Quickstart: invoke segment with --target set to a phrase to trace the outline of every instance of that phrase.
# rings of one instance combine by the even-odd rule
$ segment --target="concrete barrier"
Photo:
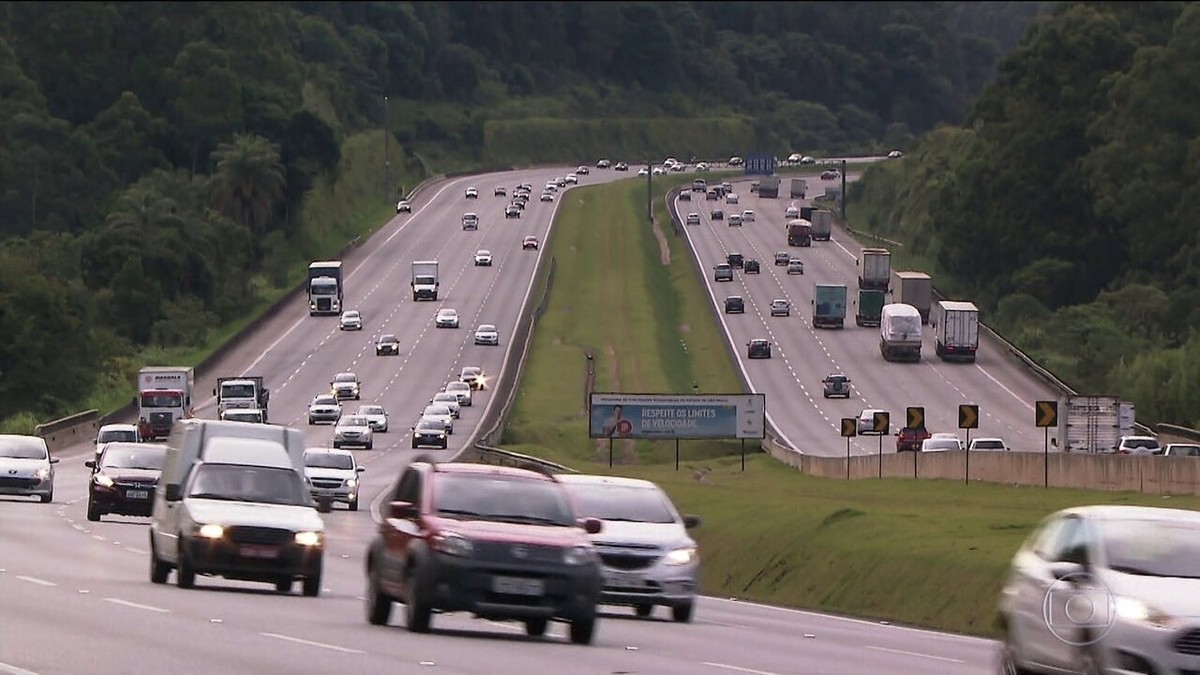
[[[1200,431],[1194,429],[1166,423],[1160,423],[1155,426],[1160,443],[1164,445],[1168,443],[1195,443],[1200,442]]]
[[[98,410],[93,409],[35,426],[35,434],[45,440],[50,452],[54,453],[64,448],[80,443],[90,443],[94,441],[97,435],[101,419]]]

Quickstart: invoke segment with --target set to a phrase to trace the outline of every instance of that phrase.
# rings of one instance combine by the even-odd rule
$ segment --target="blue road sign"
[[[748,156],[745,161],[745,167],[744,171],[746,175],[771,175],[775,174],[776,164],[774,156],[770,155],[761,154]]]

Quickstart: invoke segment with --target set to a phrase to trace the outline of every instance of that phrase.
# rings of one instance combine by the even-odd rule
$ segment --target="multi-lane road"
[[[711,299],[718,308],[725,331],[740,356],[741,367],[754,391],[766,394],[768,421],[791,447],[811,455],[844,455],[846,446],[839,434],[841,418],[857,417],[864,408],[889,410],[893,432],[903,426],[907,406],[924,406],[927,427],[932,431],[957,432],[959,404],[979,405],[979,428],[972,431],[972,437],[999,436],[1016,450],[1042,450],[1043,434],[1033,425],[1035,400],[1056,399],[1058,395],[1005,355],[994,341],[982,340],[976,364],[946,363],[935,356],[931,329],[925,331],[921,363],[888,363],[879,354],[879,328],[856,327],[854,320],[860,246],[841,229],[835,227],[831,241],[814,241],[811,247],[787,246],[785,210],[789,205],[811,205],[811,200],[788,199],[788,180],[781,181],[779,198],[763,198],[751,192],[749,178],[733,183],[739,204],[708,201],[698,191],[691,201],[676,200],[675,208],[682,217],[698,212],[702,224],[683,228],[693,251],[704,270]],[[847,318],[843,330],[812,327],[813,286],[818,283],[844,284],[848,287]],[[715,282],[712,269],[732,252],[761,261],[761,274],[748,274],[736,269],[734,282]],[[851,398],[824,399],[822,380],[830,373],[842,372],[852,379]],[[712,208],[722,208],[727,215],[749,209],[755,211],[755,221],[736,228],[710,217]],[[773,345],[773,358],[748,360],[744,344],[752,338],[767,338]],[[792,275],[772,262],[776,251],[786,251],[805,262],[805,273]],[[864,436],[853,440],[852,453],[878,453],[880,437]],[[732,294],[744,297],[745,314],[723,314],[724,299]],[[770,316],[770,301],[779,298],[791,302],[791,316]],[[809,195],[821,194],[823,181],[809,176]],[[883,452],[895,452],[894,438],[883,438]]]
[[[412,672],[425,668],[447,673],[760,673],[981,673],[990,670],[995,647],[990,641],[705,597],[692,624],[637,620],[625,609],[605,613],[593,647],[567,645],[560,625],[544,640],[525,637],[522,626],[453,615],[439,618],[434,635],[408,634],[399,620],[385,628],[367,625],[362,598],[365,549],[375,530],[375,508],[352,512],[339,508],[325,517],[328,532],[324,587],[319,598],[277,595],[267,586],[203,578],[194,591],[149,583],[146,519],[108,517],[100,523],[87,522],[84,507],[88,472],[79,455],[58,465],[58,502],[48,506],[17,499],[0,499],[0,673],[213,673]],[[374,450],[354,452],[366,469],[361,494],[377,504],[413,455],[407,431],[429,398],[466,365],[480,365],[495,378],[500,372],[518,314],[527,298],[540,252],[521,251],[520,240],[531,233],[545,239],[557,203],[531,202],[520,221],[502,218],[507,199],[491,196],[495,185],[540,184],[570,169],[517,172],[446,180],[425,191],[409,215],[400,215],[347,257],[347,305],[364,313],[363,332],[338,332],[336,319],[309,317],[301,299],[228,354],[224,375],[262,374],[271,388],[272,421],[304,428],[311,446],[328,446],[332,428],[306,426],[307,403],[340,371],[355,371],[363,381],[363,402],[380,402],[391,414],[391,432],[377,436]],[[408,285],[411,260],[438,259],[441,264],[441,294],[438,302],[412,302]],[[466,443],[491,400],[486,390],[462,413],[447,458]],[[500,348],[473,346],[470,332],[480,323],[496,323],[502,335]],[[397,333],[404,347],[399,357],[375,357],[372,340],[381,333]],[[463,319],[459,330],[433,328],[433,317],[439,307],[454,307]],[[459,219],[466,210],[481,215],[478,232],[462,232]],[[471,257],[481,247],[495,255],[493,268],[475,267]],[[594,169],[583,185],[627,176]],[[464,200],[464,188],[474,185],[481,191],[479,200]],[[212,417],[212,400],[201,404],[201,415]],[[782,353],[766,365],[781,366]],[[214,382],[198,383],[206,393]]]

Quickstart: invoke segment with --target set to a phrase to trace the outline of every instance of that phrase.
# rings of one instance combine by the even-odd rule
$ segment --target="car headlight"
[[[223,537],[224,533],[224,526],[217,524],[205,524],[198,528],[197,533],[201,538],[215,539],[219,539]]]
[[[1161,611],[1149,604],[1135,598],[1117,596],[1114,603],[1116,613],[1120,618],[1165,628],[1174,625],[1174,618]]]
[[[95,478],[95,482],[99,485],[103,487],[111,487],[114,485],[114,481],[109,477],[103,474],[97,474]]]
[[[563,562],[568,565],[582,565],[591,563],[597,561],[597,555],[593,547],[587,546],[576,546],[564,550],[563,555]]]
[[[50,473],[50,469],[46,467],[35,470],[35,477],[42,479],[49,477]]]
[[[346,480],[346,486],[352,488],[357,486],[357,480],[353,478]]]
[[[685,547],[672,550],[663,559],[664,564],[669,565],[684,565],[695,561],[698,557],[698,548],[694,547]]]
[[[320,546],[322,543],[322,537],[321,533],[312,531],[302,531],[295,534],[294,539],[295,543],[299,545],[309,547]]]
[[[474,550],[473,543],[468,539],[456,533],[449,532],[437,535],[432,540],[432,545],[435,550],[451,555],[464,557],[472,555]]]

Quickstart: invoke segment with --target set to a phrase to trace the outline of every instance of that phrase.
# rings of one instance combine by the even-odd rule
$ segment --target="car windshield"
[[[306,467],[351,470],[355,468],[353,456],[345,454],[320,451],[311,451],[304,454],[304,463]]]
[[[444,431],[444,426],[442,422],[432,419],[422,418],[417,425],[417,431],[434,431],[439,432]]]
[[[457,404],[458,399],[456,395],[452,393],[446,392],[436,394],[433,400],[435,402],[448,403],[452,402]]]
[[[102,466],[108,468],[156,470],[161,471],[164,465],[166,456],[166,446],[147,446],[142,448],[130,449],[110,449],[105,452],[102,461]]]
[[[359,415],[380,415],[384,414],[384,409],[380,406],[361,406],[356,413]]]
[[[479,327],[479,332],[496,332],[496,326],[488,324],[484,324]]]
[[[977,449],[995,449],[999,450],[1004,448],[1003,442],[997,439],[993,440],[985,440],[981,439],[974,442],[973,446]]]
[[[469,391],[469,386],[464,383],[458,382],[453,383],[449,383],[446,388],[446,392],[457,391],[462,391],[466,392]]]
[[[450,414],[449,408],[443,405],[429,405],[423,410],[423,415],[429,417],[446,416]]]
[[[832,384],[837,384],[844,383],[846,380],[845,376],[839,375],[830,375],[827,379],[828,382]]]
[[[1175,444],[1169,447],[1171,454],[1194,456],[1200,455],[1200,446],[1196,445],[1191,445]]]
[[[314,398],[313,405],[334,406],[338,405],[336,398],[329,396],[322,396],[315,399]]]
[[[463,369],[462,374],[464,376],[478,376],[481,372],[479,368],[472,367],[468,367]]]
[[[393,335],[386,335],[380,338],[380,343],[391,343],[398,342],[398,338]]]
[[[182,408],[182,396],[178,393],[159,393],[145,392],[141,394],[141,408]]]
[[[446,317],[453,317],[457,314],[455,310],[444,309],[439,311],[439,315]]]
[[[138,441],[136,429],[128,430],[102,430],[99,434],[97,443],[119,442],[134,442]]]
[[[0,457],[19,459],[44,459],[49,456],[44,442],[39,438],[10,438],[8,439],[0,439]]]
[[[350,373],[343,373],[335,376],[334,381],[340,383],[354,383],[356,379],[355,375]]]
[[[468,520],[481,520],[561,526],[574,526],[574,515],[563,491],[558,484],[545,480],[486,475],[440,474],[434,491],[435,509],[439,516]]]
[[[188,494],[192,498],[297,505],[307,505],[311,502],[304,481],[297,472],[291,469],[235,464],[201,464],[197,469],[192,480]]]
[[[946,439],[928,439],[923,442],[923,449],[928,450],[955,450],[959,449],[958,441]]]
[[[1137,520],[1105,520],[1099,523],[1104,551],[1110,569],[1118,572],[1144,576],[1200,579],[1200,523],[1191,521]]]
[[[1143,449],[1147,448],[1151,449],[1160,447],[1155,439],[1126,439],[1124,443],[1125,447],[1133,449]]]
[[[567,483],[566,487],[576,499],[581,516],[597,518],[602,520],[653,523],[675,523],[675,517],[668,505],[666,499],[658,490],[641,487],[592,484]]]
[[[369,422],[366,417],[356,416],[347,416],[341,418],[338,423],[338,426],[348,427],[363,426],[368,426]]]
[[[344,318],[349,319],[355,319],[359,317],[359,313],[355,311],[349,311],[344,314]]]
[[[750,344],[754,347],[765,347],[767,343],[765,340],[752,340]]]
[[[229,410],[222,414],[222,418],[227,421],[258,422],[262,421],[261,413],[257,410]]]

